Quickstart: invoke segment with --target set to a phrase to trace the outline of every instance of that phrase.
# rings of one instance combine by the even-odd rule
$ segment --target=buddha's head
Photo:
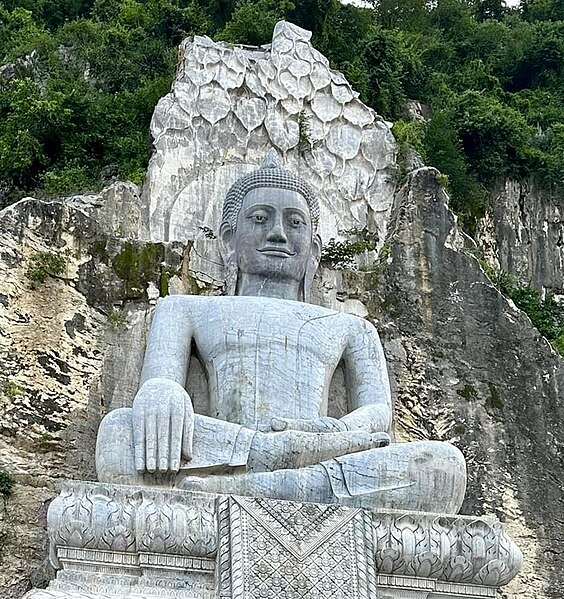
[[[233,296],[245,293],[243,282],[252,280],[255,291],[263,281],[266,295],[277,297],[290,297],[283,292],[289,288],[298,290],[296,299],[307,301],[313,278],[319,264],[321,252],[321,240],[317,232],[319,216],[319,204],[313,191],[305,181],[281,167],[276,152],[270,149],[261,168],[248,174],[237,180],[227,193],[224,203],[220,236],[224,261],[227,269],[227,292]]]

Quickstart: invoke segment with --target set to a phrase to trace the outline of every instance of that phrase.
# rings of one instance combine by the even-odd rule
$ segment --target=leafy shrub
[[[32,287],[39,283],[44,283],[48,276],[60,276],[66,271],[70,254],[70,249],[63,252],[53,252],[49,251],[39,252],[30,257],[28,267],[25,274],[27,278],[31,281]]]
[[[11,474],[7,471],[3,469],[0,469],[0,495],[5,499],[9,498],[12,495],[15,482]]]

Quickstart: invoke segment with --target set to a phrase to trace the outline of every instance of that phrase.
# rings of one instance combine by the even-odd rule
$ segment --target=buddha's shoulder
[[[267,310],[279,314],[294,314],[312,318],[331,316],[346,320],[357,318],[339,311],[321,306],[297,301],[274,298],[247,296],[214,296],[192,295],[172,295],[159,300],[157,308],[161,311],[211,311],[217,310],[224,311],[233,311],[251,314]]]

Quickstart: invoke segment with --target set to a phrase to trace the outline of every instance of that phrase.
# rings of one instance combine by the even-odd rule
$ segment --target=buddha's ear
[[[318,233],[314,233],[309,257],[304,278],[303,289],[303,302],[309,302],[310,300],[311,288],[313,283],[314,277],[319,265],[321,259],[322,245],[321,238]]]
[[[227,295],[235,295],[236,291],[238,275],[237,261],[236,257],[234,231],[231,225],[228,221],[224,221],[220,227],[219,238],[220,252],[224,265],[225,270],[226,288],[225,290]]]

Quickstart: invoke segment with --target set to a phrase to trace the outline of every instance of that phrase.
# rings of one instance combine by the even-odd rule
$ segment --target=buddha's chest
[[[246,370],[269,370],[273,369],[282,370],[292,379],[292,373],[311,368],[318,370],[334,367],[341,357],[346,340],[346,332],[340,313],[318,307],[290,302],[265,301],[254,298],[239,298],[234,302],[224,301],[232,298],[222,298],[216,305],[207,307],[204,322],[195,335],[195,340],[203,361],[217,368],[239,365]]]

